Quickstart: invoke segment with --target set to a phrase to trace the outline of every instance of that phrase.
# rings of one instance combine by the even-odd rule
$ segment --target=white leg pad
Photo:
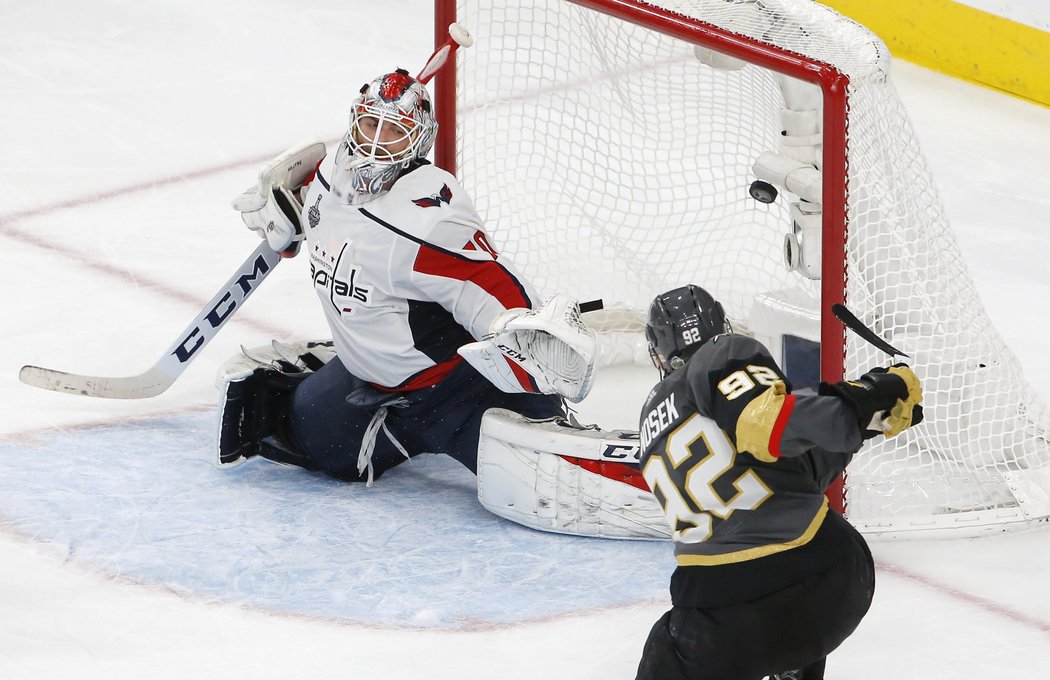
[[[497,515],[531,528],[558,533],[598,537],[632,539],[669,539],[671,532],[667,519],[652,493],[641,483],[642,488],[631,484],[624,478],[641,480],[636,468],[624,465],[624,461],[637,462],[638,441],[636,433],[575,428],[550,421],[531,421],[511,411],[492,409],[485,414],[482,424],[478,460],[478,499],[485,508]]]

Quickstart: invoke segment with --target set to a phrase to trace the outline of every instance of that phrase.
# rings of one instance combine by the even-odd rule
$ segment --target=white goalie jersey
[[[339,358],[350,373],[379,387],[398,390],[417,389],[438,383],[463,359],[456,354],[458,347],[484,337],[497,315],[511,308],[534,308],[539,300],[534,290],[510,263],[492,248],[470,198],[452,175],[429,164],[422,164],[398,179],[389,191],[364,205],[349,205],[330,192],[332,156],[322,161],[303,198],[304,249],[309,259],[314,288],[321,301]]]

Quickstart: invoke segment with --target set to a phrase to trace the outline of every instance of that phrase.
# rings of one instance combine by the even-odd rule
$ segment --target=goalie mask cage
[[[835,381],[887,363],[887,357],[845,330],[828,310],[842,301],[882,337],[911,355],[911,364],[924,383],[926,421],[892,440],[873,439],[855,457],[846,475],[846,515],[862,532],[896,536],[971,535],[1044,524],[1050,514],[1050,418],[980,304],[905,111],[889,79],[890,54],[869,30],[810,0],[486,0],[436,1],[436,33],[443,41],[450,21],[461,21],[476,37],[474,48],[459,51],[455,75],[438,76],[435,95],[442,129],[435,152],[437,164],[455,172],[470,192],[495,241],[546,295],[562,291],[583,300],[601,298],[636,326],[654,295],[689,282],[702,285],[722,301],[735,324],[754,328],[764,300],[773,300],[773,315],[804,324],[808,313],[820,344],[820,378]],[[762,154],[794,159],[818,180],[805,189],[785,181],[775,202],[761,204],[747,193]],[[799,220],[791,204],[819,214],[807,247],[822,243],[808,276],[785,267],[785,237]]]

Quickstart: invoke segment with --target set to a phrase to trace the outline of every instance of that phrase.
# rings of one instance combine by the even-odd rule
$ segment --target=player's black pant
[[[562,414],[561,400],[558,396],[502,393],[464,361],[436,386],[403,393],[383,393],[365,386],[364,382],[349,373],[338,359],[333,359],[297,387],[292,399],[290,426],[291,439],[321,471],[347,481],[364,481],[368,474],[358,472],[358,458],[363,439],[379,408],[385,400],[387,409],[383,423],[412,457],[423,452],[448,454],[476,473],[478,444],[482,415],[490,408],[506,408],[530,418],[540,419]],[[371,458],[375,478],[406,459],[381,429],[373,433],[375,445]],[[352,392],[358,396],[348,403],[347,398]]]
[[[770,674],[793,669],[808,668],[803,680],[822,680],[824,657],[839,646],[856,628],[870,606],[874,589],[874,567],[870,553],[862,537],[850,526],[852,544],[844,558],[829,569],[792,586],[749,602],[705,609],[674,607],[655,624],[645,644],[636,680],[758,680]],[[839,516],[829,513],[828,520],[846,523]]]

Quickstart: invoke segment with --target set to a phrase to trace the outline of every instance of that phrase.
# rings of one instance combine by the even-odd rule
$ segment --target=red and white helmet
[[[387,191],[400,174],[415,161],[426,157],[433,145],[438,126],[433,114],[431,99],[424,85],[412,77],[402,68],[384,75],[361,87],[360,95],[352,104],[348,130],[337,154],[333,190],[349,202],[362,202]]]

